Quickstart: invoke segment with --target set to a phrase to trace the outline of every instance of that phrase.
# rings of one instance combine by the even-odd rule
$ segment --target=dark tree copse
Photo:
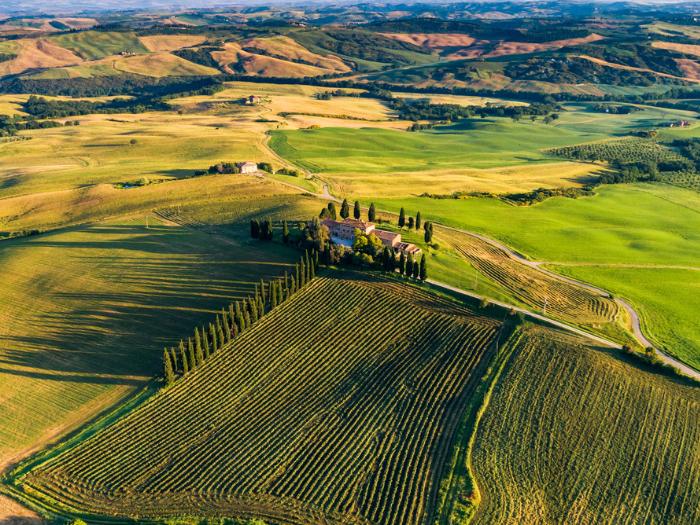
[[[258,220],[256,219],[251,219],[250,224],[250,229],[251,237],[256,239],[260,237],[260,224]]]

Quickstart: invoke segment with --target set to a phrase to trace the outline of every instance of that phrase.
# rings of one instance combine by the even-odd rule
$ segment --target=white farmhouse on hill
[[[236,164],[241,174],[246,174],[255,173],[258,171],[258,167],[256,163],[249,161],[241,162]]]

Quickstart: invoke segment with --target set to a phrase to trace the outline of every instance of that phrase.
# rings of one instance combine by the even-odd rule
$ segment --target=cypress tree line
[[[337,214],[336,207],[334,202],[329,202],[327,206],[329,218],[333,220],[337,220]]]
[[[408,216],[408,223],[407,225],[409,229],[413,229],[414,225],[414,219],[411,215],[409,218]]]
[[[295,273],[291,276],[285,271],[284,276],[267,282],[263,280],[255,286],[255,292],[245,299],[230,303],[228,309],[224,308],[207,327],[195,327],[193,336],[179,342],[178,349],[165,347],[163,354],[163,363],[164,377],[167,384],[172,384],[177,378],[178,374],[185,375],[202,363],[212,354],[219,350],[239,334],[249,327],[268,311],[278,306],[304,285],[314,278],[318,267],[319,256],[317,250],[310,252],[306,251],[295,266]],[[181,367],[178,366],[178,354],[180,357]]]
[[[286,220],[284,220],[282,226],[282,239],[284,244],[288,244],[289,240],[289,230],[288,225]]]
[[[344,199],[341,205],[340,217],[344,219],[349,217],[349,204],[347,200],[348,199]]]
[[[359,220],[361,217],[361,210],[359,201],[356,200],[354,203],[354,208],[353,215],[355,219]]]
[[[405,274],[407,277],[411,277],[413,274],[413,270],[414,262],[413,255],[409,253],[406,263],[406,267]]]
[[[164,350],[163,356],[164,376],[167,384],[169,385],[173,383],[175,379],[175,374],[171,360],[171,355],[168,349],[166,347]]]
[[[419,277],[420,268],[419,267],[419,263],[418,261],[414,261],[413,268],[413,278],[417,280]]]
[[[376,217],[376,211],[374,203],[371,203],[368,212],[368,221],[373,222],[375,221]]]

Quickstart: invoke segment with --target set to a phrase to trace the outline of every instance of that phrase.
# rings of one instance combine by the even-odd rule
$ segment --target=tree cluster
[[[177,378],[187,375],[202,364],[212,355],[231,343],[233,339],[256,323],[259,319],[284,302],[296,292],[301,289],[314,278],[318,269],[318,254],[307,251],[295,265],[292,273],[285,272],[284,276],[266,282],[262,280],[256,285],[254,294],[246,298],[230,303],[228,308],[223,308],[207,326],[196,327],[192,336],[180,340],[178,345],[164,348],[163,357],[164,377],[168,385],[173,384]]]

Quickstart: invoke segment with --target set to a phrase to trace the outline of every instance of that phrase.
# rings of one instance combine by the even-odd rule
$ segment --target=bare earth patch
[[[44,520],[40,518],[37,514],[22,506],[10,498],[0,495],[0,522],[4,525],[38,525],[44,523]]]

